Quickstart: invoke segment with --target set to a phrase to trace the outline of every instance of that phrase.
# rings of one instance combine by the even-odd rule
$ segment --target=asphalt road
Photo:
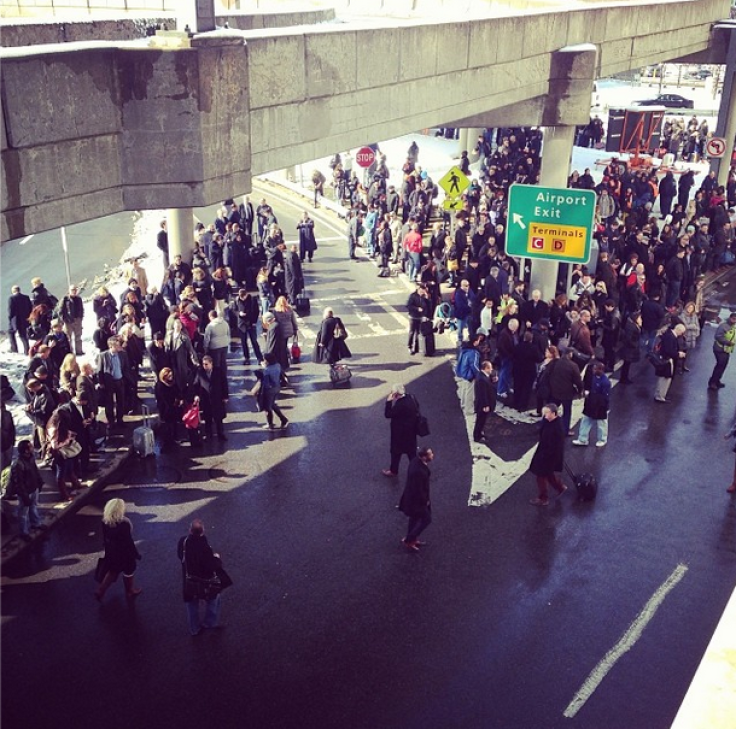
[[[323,241],[306,277],[315,302],[304,324],[307,342],[319,323],[321,307],[332,303],[348,327],[354,375],[350,389],[333,390],[324,368],[305,361],[290,373],[295,390],[285,392],[284,407],[292,423],[288,431],[268,434],[243,389],[252,379],[231,355],[233,393],[226,448],[214,445],[135,463],[91,505],[61,525],[42,546],[11,563],[2,580],[2,718],[4,727],[180,727],[414,729],[663,729],[669,727],[736,580],[736,502],[724,493],[733,471],[733,455],[722,437],[734,416],[735,367],[727,370],[725,391],[709,393],[711,327],[689,362],[692,371],[672,386],[672,405],[654,406],[652,369],[644,362],[633,369],[636,385],[614,389],[609,445],[569,454],[576,467],[598,473],[602,489],[594,505],[578,504],[570,492],[545,510],[528,505],[535,483],[528,473],[488,508],[470,508],[471,454],[448,360],[450,341],[434,359],[407,356],[401,307],[408,293],[400,281],[379,279],[370,262],[349,263],[343,241]],[[408,554],[400,546],[406,519],[395,509],[407,464],[402,462],[400,482],[386,479],[388,428],[382,412],[386,392],[398,380],[419,398],[431,424],[433,516],[421,554]],[[194,514],[201,516],[235,583],[223,597],[223,630],[189,637],[174,547]],[[143,558],[136,577],[144,591],[133,610],[126,607],[121,585],[114,585],[102,608],[92,599],[92,574],[100,548],[100,514],[106,498],[125,498]],[[581,692],[584,682],[658,594],[662,603],[595,689]],[[493,449],[511,461],[533,443],[533,428],[496,419],[488,426]],[[273,201],[287,234],[299,211]],[[582,695],[579,711],[570,719],[562,714]],[[668,593],[662,589],[673,572],[681,577]],[[319,237],[337,235],[319,221]]]

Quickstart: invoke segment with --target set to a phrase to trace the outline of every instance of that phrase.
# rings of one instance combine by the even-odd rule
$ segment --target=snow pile
[[[91,339],[97,326],[97,319],[92,307],[92,298],[100,286],[106,286],[118,303],[120,296],[127,286],[130,266],[126,261],[131,258],[145,255],[141,263],[147,274],[150,288],[155,286],[159,291],[164,271],[162,254],[155,245],[156,237],[164,212],[155,210],[139,213],[135,221],[130,245],[122,255],[119,263],[115,268],[107,269],[84,290],[85,312],[83,327],[83,345],[85,356],[80,359],[94,362],[98,353]],[[23,385],[23,376],[26,370],[29,358],[21,353],[11,353],[8,341],[6,337],[0,345],[0,371],[7,376],[16,394],[13,400],[6,402],[6,406],[13,416],[17,432],[18,438],[30,436],[32,430],[32,424],[25,412],[26,403]],[[60,299],[64,296],[65,291],[52,291]]]

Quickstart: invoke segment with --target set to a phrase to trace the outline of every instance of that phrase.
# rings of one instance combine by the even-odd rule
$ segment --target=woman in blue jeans
[[[189,534],[179,540],[177,551],[178,557],[182,564],[183,598],[186,605],[189,628],[191,636],[197,636],[205,629],[213,629],[218,627],[221,608],[221,595],[218,593],[208,598],[202,598],[193,593],[186,576],[207,580],[215,576],[222,567],[219,553],[214,553],[205,535],[204,523],[199,519],[194,519],[190,525]],[[200,604],[203,600],[207,604],[204,619],[200,619]]]
[[[273,421],[274,412],[281,419],[281,428],[285,429],[289,422],[287,418],[277,404],[276,399],[280,392],[281,384],[281,366],[276,360],[275,354],[270,352],[265,354],[264,361],[266,365],[263,371],[262,376],[260,397],[261,399],[260,403],[262,408],[266,413],[267,423],[264,428],[271,430],[275,428]]]

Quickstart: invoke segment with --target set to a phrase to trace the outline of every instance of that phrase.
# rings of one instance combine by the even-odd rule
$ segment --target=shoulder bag
[[[79,455],[82,450],[82,446],[77,440],[73,439],[64,445],[59,448],[59,454],[65,459],[70,459],[75,457]]]
[[[416,434],[420,437],[425,437],[430,435],[430,430],[427,418],[421,414],[419,403],[416,397],[412,396],[412,399],[416,407],[417,414],[416,417]]]
[[[189,599],[195,599],[212,600],[222,591],[223,587],[222,582],[218,574],[214,573],[209,577],[205,578],[191,575],[188,572],[186,557],[186,548],[188,537],[184,540],[182,562],[184,566],[185,579],[184,590],[185,596]]]

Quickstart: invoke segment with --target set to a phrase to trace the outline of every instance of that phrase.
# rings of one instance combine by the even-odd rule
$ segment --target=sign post
[[[463,209],[461,197],[463,193],[471,184],[468,178],[458,166],[454,166],[439,180],[438,184],[444,191],[446,195],[443,205],[445,210],[458,212]]]
[[[591,190],[543,187],[531,185],[512,184],[509,194],[507,239],[506,251],[508,255],[576,263],[585,263],[589,261],[597,194]]]

